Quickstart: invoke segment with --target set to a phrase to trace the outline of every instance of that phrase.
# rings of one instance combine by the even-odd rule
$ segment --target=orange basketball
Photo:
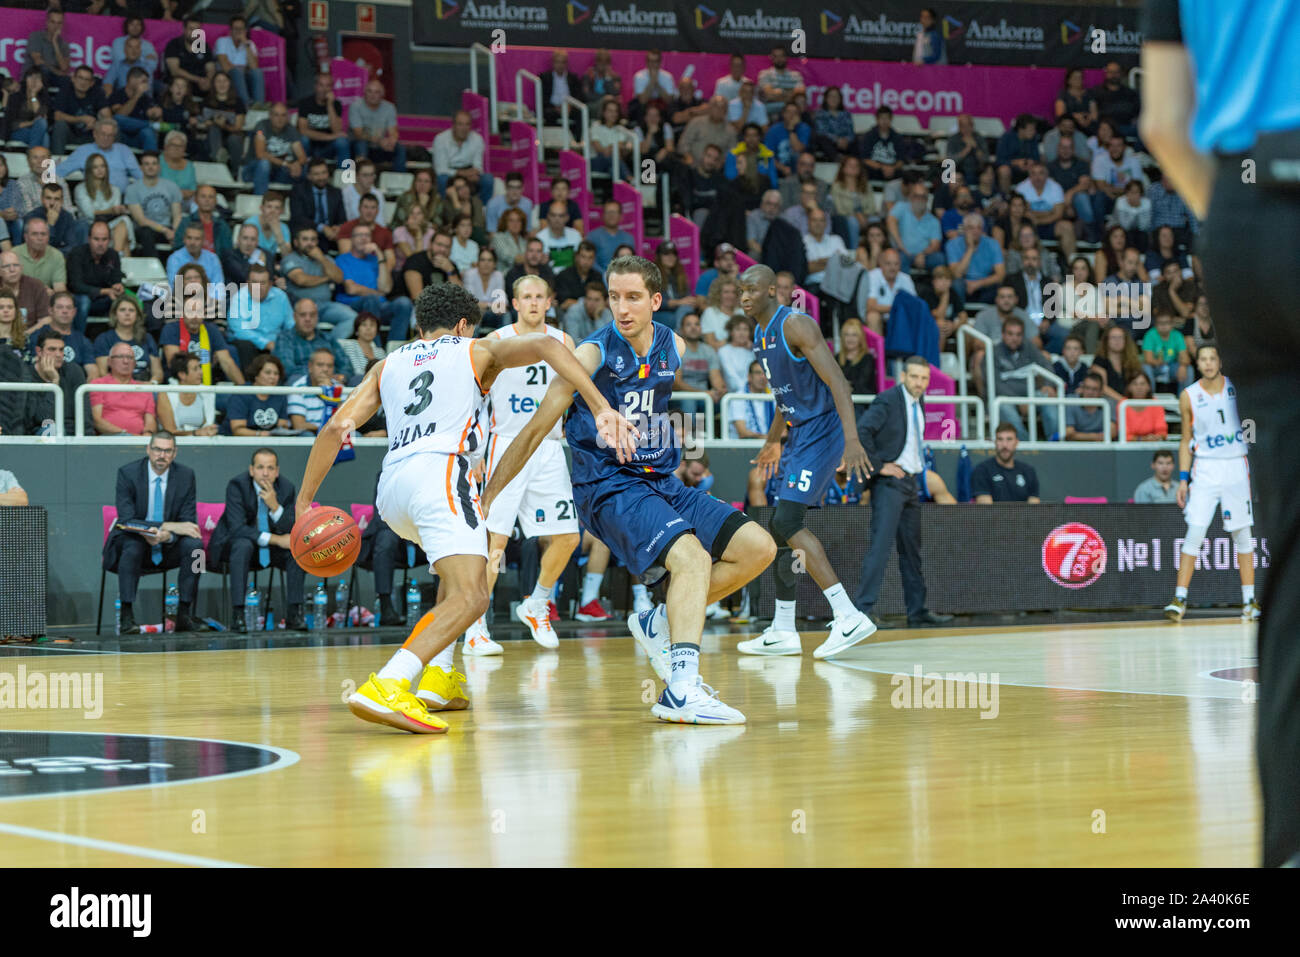
[[[357,559],[362,543],[362,534],[352,517],[338,508],[325,506],[311,509],[298,519],[291,532],[291,551],[294,558],[305,571],[319,577],[334,577],[347,571]]]

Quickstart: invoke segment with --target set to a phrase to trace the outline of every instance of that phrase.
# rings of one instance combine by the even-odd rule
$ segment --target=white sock
[[[634,584],[632,587],[634,598],[634,602],[647,601],[649,600],[649,595],[647,587],[642,584]]]
[[[772,629],[780,631],[796,631],[795,616],[796,600],[785,601],[777,599],[774,604],[776,608],[772,624]]]
[[[1184,600],[1187,598],[1188,592],[1188,588],[1184,586],[1176,586],[1175,593],[1176,598]]]
[[[1254,599],[1254,584],[1250,585],[1241,585],[1243,604],[1247,604]]]
[[[684,642],[670,645],[670,666],[669,687],[675,695],[680,695],[681,690],[693,683],[695,678],[698,674],[699,658],[699,645]]]
[[[444,672],[450,673],[454,666],[454,655],[456,644],[454,640],[434,656],[430,663],[443,669]]]
[[[603,574],[591,573],[589,572],[584,574],[582,588],[580,605],[585,606],[599,598],[599,591],[603,581]]]
[[[424,666],[418,656],[404,648],[400,648],[378,673],[377,677],[381,679],[405,679],[413,684],[423,672]]]
[[[537,601],[549,601],[554,587],[554,583],[550,586],[543,586],[539,580],[530,596],[530,600]]]
[[[837,583],[828,589],[824,589],[823,593],[830,604],[835,618],[852,618],[858,614],[858,610],[849,597],[841,582]]]

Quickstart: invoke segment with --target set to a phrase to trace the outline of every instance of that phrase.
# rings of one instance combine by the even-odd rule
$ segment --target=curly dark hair
[[[444,283],[439,285],[426,287],[420,294],[415,303],[415,314],[416,324],[422,333],[427,334],[439,329],[454,330],[462,319],[468,321],[471,331],[482,315],[477,299],[462,286],[454,283]]]

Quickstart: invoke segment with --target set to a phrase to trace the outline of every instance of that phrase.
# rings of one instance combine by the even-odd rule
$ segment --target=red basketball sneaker
[[[604,608],[599,599],[594,599],[579,608],[576,616],[577,620],[587,622],[595,622],[609,620],[613,616]]]

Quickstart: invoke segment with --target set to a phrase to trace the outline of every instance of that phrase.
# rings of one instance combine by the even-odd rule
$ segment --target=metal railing
[[[577,106],[581,119],[581,140],[584,163],[585,187],[588,193],[592,192],[589,131],[590,127],[590,116],[588,106],[580,100],[572,96],[567,96],[561,105],[561,120],[563,128],[570,137],[570,128],[569,107],[571,102]]]
[[[1113,443],[1109,403],[1104,397],[1090,398],[1075,396],[1050,396],[1033,395],[1025,397],[1007,396],[997,396],[992,401],[992,421],[996,422],[1000,421],[1000,410],[1003,405],[1029,405],[1032,413],[1033,406],[1040,405],[1080,406],[1089,407],[1103,406],[1106,410],[1106,414],[1103,418],[1103,437],[1102,444],[1109,445]],[[1065,428],[1064,418],[1059,426],[1061,438],[1064,442]],[[1031,432],[1029,442],[1035,442]]]
[[[65,399],[61,385],[45,382],[0,382],[0,391],[35,392],[50,392],[54,394],[54,404],[53,435],[61,438],[64,434]],[[76,395],[80,398],[80,389]]]
[[[1124,443],[1128,442],[1126,417],[1125,412],[1128,407],[1138,407],[1161,406],[1168,410],[1172,410],[1180,414],[1179,402],[1176,396],[1167,394],[1147,399],[1124,398],[1117,405],[1117,421],[1118,443]]]
[[[641,149],[639,137],[630,129],[626,127],[616,127],[619,138],[628,140],[632,143],[633,158],[632,165],[633,181],[639,183],[639,177],[642,166],[641,161]],[[621,150],[616,146],[611,150],[611,184],[620,181],[619,171]]]
[[[498,121],[498,92],[495,57],[489,47],[476,41],[469,47],[469,60],[471,76],[470,81],[470,89],[474,93],[479,95],[477,65],[477,52],[481,51],[486,55],[489,75],[489,133],[496,133]]]
[[[1054,373],[1037,365],[1032,365],[1023,368],[1027,371],[1026,377],[1030,393],[1034,395],[1036,380],[1040,378],[1046,380],[1049,385],[1055,385],[1058,398],[1064,399],[1067,394],[1064,381]],[[1028,410],[1028,419],[1026,426],[1030,441],[1037,441],[1037,419],[1036,404],[1031,404]],[[1062,437],[1065,417],[1064,404],[1058,408],[1058,431]]]
[[[976,432],[972,436],[964,426],[961,435],[954,440],[983,441],[986,435],[986,426],[984,400],[977,396],[967,396],[934,394],[926,396],[927,404],[932,406],[953,405],[970,405],[974,407],[976,414]],[[722,421],[724,425],[724,438],[732,438],[725,434],[725,427],[735,420],[729,414],[730,407],[737,402],[758,401],[775,402],[775,397],[769,393],[739,393],[733,392],[723,395],[720,405]],[[867,406],[877,398],[878,394],[853,394],[851,398],[855,406]],[[953,440],[923,440],[923,445],[936,441],[955,441]],[[735,441],[755,441],[736,438]]]
[[[706,423],[704,439],[710,441],[716,439],[716,433],[714,423],[715,402],[711,394],[707,392],[681,391],[674,390],[670,397],[672,401],[704,402],[706,409],[704,413]]]
[[[660,187],[660,206],[662,235],[665,240],[670,239],[670,221],[672,213],[670,179],[668,172],[664,171],[659,173]],[[699,257],[699,251],[696,252],[697,262]]]
[[[322,388],[313,386],[245,386],[233,385],[195,386],[145,383],[115,384],[97,384],[87,383],[77,388],[74,398],[75,406],[74,411],[75,437],[85,437],[85,394],[101,392],[147,392],[151,393],[168,392],[203,394],[292,395],[320,395]],[[352,389],[344,386],[343,397],[351,393]]]
[[[515,80],[516,102],[520,121],[524,120],[523,82],[526,77],[532,83],[535,95],[534,122],[536,129],[537,158],[540,163],[544,161],[543,131],[544,119],[543,87],[540,77],[528,70],[520,69],[516,74]]]
[[[984,344],[985,386],[986,393],[990,392],[994,381],[993,344],[992,338],[974,328],[968,322],[959,327],[956,332],[956,350],[958,361],[958,394],[963,397],[969,396],[969,377],[966,344],[966,337],[970,337]],[[964,404],[961,410],[961,422],[963,434],[967,434],[968,426]]]

